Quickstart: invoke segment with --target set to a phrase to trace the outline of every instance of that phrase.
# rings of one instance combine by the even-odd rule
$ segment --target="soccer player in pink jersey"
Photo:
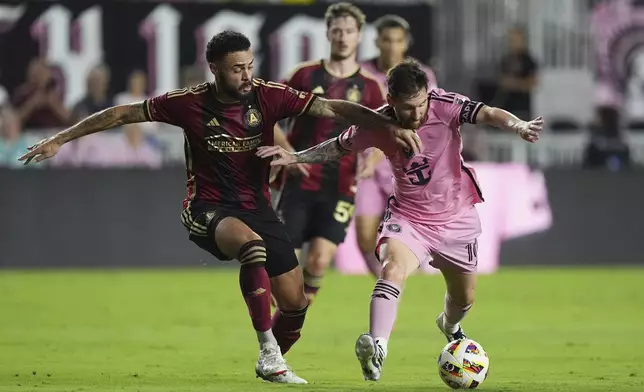
[[[389,164],[379,149],[370,149],[360,154],[354,218],[358,246],[371,272],[378,277],[380,270],[380,265],[374,252],[378,235],[378,228],[382,220],[387,205],[387,201],[393,190],[392,172]],[[409,24],[404,18],[396,15],[386,15],[373,22],[377,32],[376,45],[380,52],[379,56],[363,62],[360,66],[375,77],[383,86],[387,86],[387,72],[397,64],[404,60],[412,39]],[[437,88],[436,78],[433,71],[427,66],[421,65],[428,78],[428,89]]]
[[[369,333],[359,336],[355,348],[365,379],[375,381],[381,378],[383,363],[387,355],[387,345],[396,316],[403,285],[409,275],[423,263],[429,262],[443,273],[447,287],[443,310],[437,318],[437,326],[449,341],[465,338],[460,323],[472,306],[476,279],[477,255],[477,241],[481,228],[475,204],[484,201],[473,170],[466,165],[461,157],[462,143],[459,127],[465,123],[487,124],[517,134],[528,142],[538,141],[544,120],[540,117],[524,122],[509,112],[473,101],[464,96],[439,89],[427,91],[427,76],[418,63],[413,61],[405,61],[393,67],[388,76],[388,104],[379,111],[398,120],[403,127],[416,129],[422,144],[419,154],[397,148],[393,135],[352,126],[338,137],[301,152],[289,153],[279,147],[260,147],[257,154],[263,157],[276,156],[271,165],[280,165],[321,162],[338,159],[345,154],[376,147],[386,154],[394,175],[394,187],[380,231],[376,253],[382,264],[380,277],[376,283],[371,297]]]

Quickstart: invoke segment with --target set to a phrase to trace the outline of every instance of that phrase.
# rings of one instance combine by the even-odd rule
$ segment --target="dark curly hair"
[[[251,44],[248,38],[244,35],[238,32],[230,30],[225,30],[213,36],[207,44],[206,53],[206,58],[208,62],[212,62],[219,61],[224,58],[227,54],[235,52],[245,51],[250,49]]]

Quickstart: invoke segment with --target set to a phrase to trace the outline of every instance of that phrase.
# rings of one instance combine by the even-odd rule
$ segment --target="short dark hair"
[[[235,52],[245,51],[250,49],[251,44],[248,38],[244,35],[238,32],[230,30],[225,30],[213,36],[207,44],[206,53],[206,58],[208,62],[214,62],[223,59],[227,54]]]
[[[374,21],[374,25],[379,35],[385,30],[391,28],[399,28],[404,30],[406,34],[409,34],[410,26],[408,22],[403,18],[397,15],[390,14],[381,17]]]
[[[408,59],[393,67],[389,72],[387,76],[387,84],[389,93],[393,98],[409,97],[416,94],[428,85],[428,77],[420,64],[416,61],[412,59]]]
[[[360,31],[366,22],[366,17],[360,8],[350,3],[346,2],[339,2],[333,4],[328,7],[325,13],[325,19],[327,28],[331,26],[332,21],[337,18],[349,16],[354,18],[358,25]]]

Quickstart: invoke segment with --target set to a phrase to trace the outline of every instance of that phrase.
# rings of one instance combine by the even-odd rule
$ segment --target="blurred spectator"
[[[591,127],[591,138],[584,151],[583,163],[583,167],[587,169],[607,169],[612,171],[616,171],[631,168],[631,158],[629,146],[623,141],[620,129],[620,116],[617,109],[610,107],[600,107],[596,109],[595,118]]]
[[[109,70],[105,65],[98,65],[90,71],[87,80],[87,93],[86,97],[82,99],[74,106],[73,113],[74,121],[78,121],[87,116],[94,113],[105,109],[114,105],[113,97],[109,95],[109,83],[110,79]]]
[[[159,168],[162,164],[162,154],[150,144],[146,140],[139,124],[130,124],[123,127],[123,132],[113,133],[97,133],[78,140],[76,144],[68,147],[64,152],[62,147],[59,155],[63,154],[55,165],[71,165],[79,167],[106,168],[116,167],[121,168],[136,167]]]
[[[15,90],[12,101],[13,106],[15,107],[18,118],[23,128],[27,130],[33,129],[56,128],[62,127],[68,124],[70,119],[70,113],[64,105],[61,92],[53,76],[50,68],[43,60],[36,58],[30,62],[27,70],[26,83],[20,86]]]
[[[531,119],[531,95],[537,86],[537,65],[534,59],[528,50],[524,31],[520,28],[512,28],[508,34],[508,51],[503,57],[501,61],[500,68],[501,73],[499,83],[499,88],[497,100],[499,106],[515,114],[521,118],[527,120]]]
[[[21,134],[20,122],[16,114],[11,110],[7,108],[0,109],[0,167],[20,168],[27,167],[17,160],[21,155],[25,153],[29,144],[25,137]]]
[[[9,103],[8,93],[4,87],[0,85],[0,107],[2,107]]]
[[[134,70],[129,76],[127,90],[116,95],[114,99],[114,105],[121,105],[142,101],[148,98],[147,89],[147,77],[146,73],[140,70]],[[155,139],[155,134],[159,127],[158,127],[156,123],[150,122],[140,123],[140,125],[143,131],[148,137],[150,142],[155,144],[159,142]]]
[[[134,70],[129,76],[127,90],[116,95],[113,102],[117,105],[122,105],[142,101],[148,98],[147,89],[147,77],[146,73],[140,70]]]
[[[204,74],[198,66],[189,66],[183,68],[181,74],[181,83],[183,87],[188,87],[200,84],[205,82],[204,78]]]

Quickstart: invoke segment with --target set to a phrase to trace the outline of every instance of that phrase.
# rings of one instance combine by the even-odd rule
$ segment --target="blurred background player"
[[[444,311],[437,317],[437,326],[449,341],[466,338],[460,323],[473,304],[478,259],[477,242],[481,229],[478,213],[474,205],[484,200],[473,170],[465,164],[461,155],[462,145],[460,126],[464,123],[489,125],[518,135],[528,142],[538,141],[543,122],[541,118],[526,122],[501,109],[487,106],[456,93],[448,93],[441,89],[427,90],[428,80],[420,65],[414,61],[405,61],[394,67],[388,75],[388,105],[379,112],[398,120],[405,128],[416,129],[423,145],[419,154],[409,154],[398,147],[388,133],[377,133],[365,128],[351,127],[334,140],[327,141],[305,151],[290,154],[279,147],[259,148],[259,156],[279,156],[272,164],[312,163],[338,159],[347,154],[357,153],[373,147],[379,148],[386,154],[395,174],[394,195],[390,197],[377,245],[377,253],[382,265],[381,276],[376,283],[371,296],[369,332],[358,337],[355,350],[365,379],[376,381],[381,377],[383,363],[387,355],[387,345],[396,316],[403,285],[409,275],[427,261],[442,271],[446,284]]]
[[[268,184],[269,166],[267,161],[256,157],[255,149],[263,144],[273,145],[273,127],[278,120],[307,113],[313,116],[334,118],[342,121],[401,131],[396,122],[352,102],[317,98],[311,93],[297,91],[284,85],[252,78],[254,59],[248,38],[239,32],[225,31],[214,36],[207,45],[206,58],[215,81],[169,92],[142,102],[111,107],[90,116],[73,126],[32,146],[20,159],[28,163],[33,159],[38,162],[54,156],[62,145],[78,138],[121,125],[149,121],[163,122],[183,128],[186,141],[187,196],[181,218],[191,241],[220,260],[238,259],[240,263],[239,284],[258,338],[260,349],[256,370],[257,376],[270,382],[303,384],[307,383],[288,368],[282,356],[299,338],[308,305],[303,289],[302,274],[292,246],[283,226],[271,206]],[[271,289],[280,309],[271,320]]]
[[[355,201],[355,228],[358,245],[370,270],[376,277],[379,272],[381,266],[374,253],[378,231],[386,206],[387,201],[393,190],[393,181],[391,169],[382,152],[377,149],[372,149],[358,155],[359,159],[358,180]],[[380,52],[380,56],[361,63],[362,68],[378,79],[382,86],[387,87],[387,74],[389,70],[405,59],[407,51],[412,42],[410,27],[405,19],[396,15],[385,15],[374,22],[377,32],[376,45]],[[429,67],[422,65],[423,69],[427,76],[429,90],[436,88],[437,84],[435,74]]]
[[[356,155],[347,155],[337,162],[312,165],[308,170],[308,175],[302,175],[301,169],[288,172],[277,208],[282,218],[299,257],[303,243],[308,242],[309,246],[303,269],[306,295],[310,298],[315,296],[320,287],[320,283],[335,254],[338,244],[343,241],[354,210],[354,188],[356,172]],[[301,64],[286,80],[286,84],[298,90],[310,92],[318,96],[335,99],[344,99],[373,108],[381,107],[385,102],[384,92],[377,80],[361,68],[356,59],[358,46],[361,39],[361,30],[365,22],[365,16],[359,8],[348,3],[341,2],[329,6],[325,14],[327,37],[330,42],[330,54],[328,59],[317,60]],[[344,128],[347,124],[330,119],[320,119],[302,115],[294,121],[288,140],[294,149],[302,150],[339,135]]]

